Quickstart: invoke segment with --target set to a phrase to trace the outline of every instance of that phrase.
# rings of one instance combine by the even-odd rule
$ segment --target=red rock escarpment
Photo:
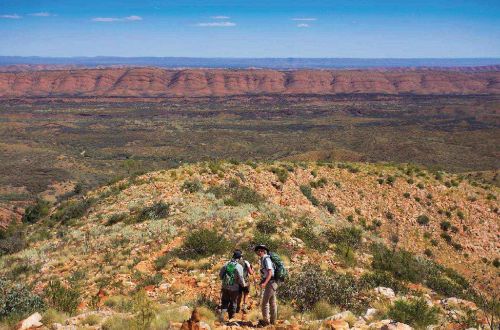
[[[175,70],[152,68],[117,68],[113,69],[85,69],[21,72],[0,72],[0,97],[6,98],[19,97],[185,97],[212,96],[283,94],[287,95],[308,94],[327,95],[349,93],[412,94],[500,94],[500,71],[476,72],[467,72],[436,70],[396,71],[350,70],[300,70],[294,71],[254,70],[195,69]]]

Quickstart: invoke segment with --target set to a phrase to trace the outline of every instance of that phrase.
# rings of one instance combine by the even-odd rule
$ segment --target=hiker
[[[242,266],[243,270],[243,275],[244,279],[247,284],[246,286],[240,286],[237,306],[236,313],[240,312],[240,308],[243,312],[247,311],[246,301],[250,291],[250,284],[249,277],[254,275],[253,267],[251,266],[250,262],[244,259],[241,250],[235,250],[242,255],[238,262]]]
[[[261,281],[260,285],[263,291],[261,306],[263,319],[259,321],[259,325],[264,326],[271,324],[275,324],[277,317],[277,299],[276,295],[278,284],[274,279],[275,267],[269,254],[269,249],[264,245],[257,245],[254,250],[260,259],[260,265]]]
[[[224,317],[226,310],[228,313],[229,319],[232,319],[237,309],[239,293],[240,293],[240,287],[246,287],[247,285],[243,273],[243,268],[238,261],[243,257],[241,251],[235,250],[232,257],[221,269],[219,275],[222,282],[221,307],[220,308],[219,321],[224,322]]]

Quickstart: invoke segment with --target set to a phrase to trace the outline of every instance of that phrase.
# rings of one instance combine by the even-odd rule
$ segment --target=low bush
[[[327,245],[324,239],[319,235],[315,233],[311,226],[303,226],[305,227],[298,228],[293,231],[293,236],[302,240],[307,247],[313,249],[320,251],[324,251],[327,249]]]
[[[257,206],[264,201],[264,198],[254,190],[248,187],[240,185],[238,181],[235,179],[230,181],[228,185],[224,186],[212,186],[205,192],[214,194],[216,198],[221,198],[225,197],[224,202],[226,205],[233,206],[237,206],[243,204],[251,204]]]
[[[336,207],[334,203],[327,201],[322,203],[322,206],[326,208],[327,211],[331,214],[335,214],[336,212]]]
[[[228,251],[230,243],[224,236],[218,233],[215,230],[199,229],[188,234],[179,252],[179,257],[183,259],[199,259],[210,256],[215,254],[219,255]]]
[[[430,220],[429,221],[429,217],[425,215],[421,215],[417,217],[417,223],[420,225],[428,225]]]
[[[159,201],[148,207],[146,207],[140,210],[135,219],[136,222],[142,222],[148,220],[154,220],[161,219],[166,217],[170,214],[170,210],[171,204],[166,203],[162,201]]]
[[[327,237],[330,242],[335,244],[349,247],[353,249],[356,249],[360,247],[362,239],[362,230],[353,226],[351,227],[346,227],[336,230],[331,230],[326,233]]]
[[[38,199],[35,205],[31,205],[26,208],[24,214],[22,218],[22,222],[27,223],[35,223],[41,219],[49,214],[50,207],[50,203],[42,199]]]
[[[24,249],[27,245],[24,231],[23,226],[18,224],[13,220],[6,229],[0,228],[0,256],[15,253],[20,251]]]
[[[155,260],[154,265],[156,270],[158,271],[164,268],[171,259],[172,261],[172,255],[170,254],[164,254],[166,255],[162,255]]]
[[[318,301],[312,308],[311,313],[315,320],[321,320],[325,319],[330,316],[334,315],[336,310],[333,306],[326,301]]]
[[[444,231],[448,231],[451,227],[451,223],[448,221],[442,221],[440,224],[440,228]]]
[[[358,300],[359,288],[355,280],[352,276],[326,272],[322,270],[317,264],[305,264],[301,271],[291,274],[289,280],[283,284],[278,292],[280,298],[294,305],[300,312],[311,311],[318,302],[323,301],[333,305],[348,309],[352,308],[354,303]]]
[[[37,295],[33,293],[23,285],[19,283],[12,283],[6,280],[0,279],[0,321],[7,319],[15,320],[24,318],[37,311],[43,311],[45,307],[43,299]]]
[[[110,216],[105,224],[105,226],[111,226],[117,223],[119,223],[124,221],[128,218],[129,214],[124,212],[122,213],[116,213]]]
[[[413,326],[416,329],[424,329],[430,325],[436,324],[438,321],[439,308],[435,307],[429,307],[423,297],[408,301],[404,300],[398,300],[390,307],[387,315],[390,319]]]
[[[312,181],[310,182],[310,186],[313,188],[319,188],[324,187],[327,183],[327,179],[325,178],[321,178],[316,181]]]
[[[455,296],[465,298],[470,285],[464,278],[454,271],[437,264],[433,261],[425,258],[418,257],[407,251],[388,250],[384,245],[377,244],[373,246],[373,255],[372,266],[375,270],[388,272],[398,280],[404,280],[412,282],[425,284],[438,293],[447,296]]]
[[[285,183],[288,177],[288,170],[279,167],[275,167],[271,169],[271,172],[275,174],[280,182],[283,183]]]
[[[277,233],[277,230],[278,226],[277,221],[274,217],[270,216],[268,216],[259,220],[256,224],[256,230],[264,234],[273,234]]]
[[[181,191],[189,193],[193,193],[202,190],[203,187],[201,182],[199,180],[195,179],[196,180],[189,180],[185,181],[181,187]]]
[[[383,287],[392,288],[396,292],[406,291],[406,287],[404,285],[401,281],[395,279],[389,272],[385,271],[376,270],[372,272],[365,272],[360,278],[359,284],[365,289],[373,289],[377,287]]]
[[[313,196],[311,187],[307,185],[302,185],[301,184],[300,189],[302,193],[314,206],[318,206],[319,204],[319,200],[315,197]]]
[[[61,206],[51,217],[52,220],[58,221],[66,225],[70,220],[77,219],[85,215],[88,209],[94,204],[95,200],[91,198],[87,199],[84,199],[80,201],[71,201],[63,203]]]
[[[48,284],[44,291],[44,294],[50,306],[51,306],[57,310],[63,312],[70,314],[74,314],[76,311],[81,300],[80,296],[81,296],[80,292],[77,288],[64,286],[59,280],[51,280]]]

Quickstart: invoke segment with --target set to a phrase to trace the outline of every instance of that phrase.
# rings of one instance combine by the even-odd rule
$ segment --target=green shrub
[[[212,186],[205,192],[214,194],[216,198],[220,198],[227,197],[224,199],[224,203],[229,206],[236,206],[242,204],[251,204],[257,206],[265,199],[254,190],[248,187],[240,185],[236,179],[232,179],[227,186]]]
[[[389,318],[399,322],[407,324],[417,329],[424,329],[428,326],[438,323],[438,317],[439,309],[436,307],[429,307],[423,297],[409,301],[403,300],[398,300],[389,308],[388,315]]]
[[[392,185],[393,185],[396,180],[396,178],[392,176],[388,176],[390,177],[387,177],[386,182],[387,184]]]
[[[278,227],[276,219],[271,216],[270,218],[269,216],[259,220],[256,224],[256,228],[260,233],[267,234],[273,234],[277,233],[277,229]]]
[[[430,221],[428,216],[424,215],[421,215],[417,217],[417,223],[421,225],[425,225],[429,224],[429,220]]]
[[[440,228],[444,231],[448,231],[451,227],[451,223],[448,221],[442,221],[440,224]]]
[[[432,251],[431,250],[427,248],[427,249],[424,250],[424,254],[428,257],[432,257],[433,255]]]
[[[330,316],[332,316],[335,312],[335,308],[326,301],[318,301],[312,308],[311,312],[314,318],[314,319],[319,320],[325,319]]]
[[[185,181],[181,187],[181,191],[192,193],[200,191],[203,187],[201,182],[197,179],[190,181],[189,180]]]
[[[463,212],[459,210],[458,212],[457,210],[457,215],[459,219],[463,220],[465,217],[464,213]]]
[[[363,288],[368,289],[372,289],[380,286],[385,287],[392,288],[396,292],[404,291],[405,287],[403,283],[395,279],[389,272],[385,271],[376,270],[372,272],[364,272],[360,279],[360,284]]]
[[[313,196],[311,187],[307,185],[302,185],[301,184],[300,189],[303,194],[314,206],[318,206],[319,204],[319,200],[315,197]]]
[[[410,252],[402,250],[400,251],[394,250],[390,250],[381,244],[373,245],[373,254],[372,267],[377,270],[388,271],[394,275],[397,279],[406,280],[413,282],[419,282],[423,280],[426,270],[419,261]]]
[[[17,224],[15,221],[12,221],[7,228],[4,229],[0,227],[0,256],[14,253],[18,252],[22,250],[26,247],[27,243],[25,237],[25,233],[22,225]]]
[[[422,183],[418,183],[417,186],[417,188],[422,189],[424,189],[424,185]]]
[[[26,208],[24,214],[22,218],[22,222],[27,223],[35,223],[42,218],[48,215],[49,214],[50,206],[49,202],[45,201],[42,199],[38,199],[35,205],[31,205]]]
[[[342,263],[346,266],[351,267],[355,266],[356,262],[356,259],[355,254],[352,248],[348,246],[342,245],[337,245],[335,248],[335,252],[338,257]]]
[[[285,183],[288,177],[288,170],[287,170],[283,168],[275,167],[271,169],[271,172],[275,174],[278,178],[278,179],[281,183]]]
[[[445,232],[444,232],[440,234],[440,237],[446,241],[447,243],[451,244],[452,240],[452,237],[448,234]]]
[[[336,306],[348,309],[352,308],[359,293],[359,289],[355,280],[352,276],[325,272],[316,264],[305,264],[301,271],[290,274],[290,278],[287,282],[283,283],[278,292],[280,298],[287,302],[291,302],[300,312],[309,311],[320,301],[324,301]]]
[[[361,246],[362,236],[362,230],[353,226],[351,227],[346,227],[333,231],[328,231],[326,235],[329,241],[330,242],[335,244],[349,247],[353,249],[357,249]]]
[[[305,227],[298,228],[293,231],[293,236],[300,239],[304,242],[307,247],[320,251],[325,251],[327,248],[326,242],[320,236],[315,233],[311,226],[303,226]]]
[[[322,203],[322,204],[330,214],[335,214],[336,212],[336,207],[334,203],[327,201],[325,202]]]
[[[44,301],[37,295],[33,293],[20,283],[13,283],[0,279],[0,321],[7,319],[15,320],[24,318],[37,311],[43,311],[45,307]]]
[[[189,233],[184,242],[181,248],[179,256],[183,259],[199,259],[210,256],[215,254],[219,255],[228,251],[230,243],[225,237],[215,231],[216,230],[199,229]]]
[[[44,294],[50,306],[61,312],[65,312],[69,314],[74,314],[76,311],[80,302],[80,292],[77,288],[69,287],[64,286],[59,280],[51,280],[48,284],[44,291]]]
[[[104,330],[122,330],[124,329],[133,330],[135,329],[135,325],[133,321],[133,319],[127,318],[123,318],[125,317],[115,315],[109,318],[103,323],[102,328]]]
[[[142,222],[148,220],[152,220],[161,219],[167,217],[170,213],[170,209],[171,205],[162,201],[161,201],[154,203],[152,206],[146,207],[140,210],[136,217],[136,222]]]
[[[164,268],[167,264],[172,258],[172,255],[170,254],[166,254],[157,258],[154,263],[155,267],[156,270],[158,271]]]
[[[406,192],[403,194],[404,197],[408,199],[409,197],[410,199],[410,193]]]
[[[64,224],[68,223],[70,220],[77,219],[85,215],[88,209],[94,204],[95,200],[91,198],[86,199],[79,201],[71,201],[63,203],[59,209],[51,216],[51,219],[58,221]]]
[[[129,214],[124,212],[122,213],[116,213],[110,216],[106,223],[105,222],[105,226],[111,226],[117,223],[125,221],[129,215],[127,215]]]
[[[327,179],[325,178],[321,178],[316,181],[312,181],[310,182],[310,186],[313,188],[319,188],[324,187],[327,183]]]
[[[495,258],[492,263],[494,267],[499,268],[500,266],[500,262],[499,258]]]

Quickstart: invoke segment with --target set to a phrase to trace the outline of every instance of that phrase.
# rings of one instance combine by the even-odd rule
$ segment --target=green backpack
[[[283,262],[279,256],[279,255],[273,252],[269,252],[269,256],[274,266],[274,280],[278,282],[284,282],[288,276],[288,272]]]
[[[234,284],[235,282],[235,276],[237,263],[235,262],[229,262],[226,266],[225,268],[224,275],[222,282],[223,286],[230,286]]]

